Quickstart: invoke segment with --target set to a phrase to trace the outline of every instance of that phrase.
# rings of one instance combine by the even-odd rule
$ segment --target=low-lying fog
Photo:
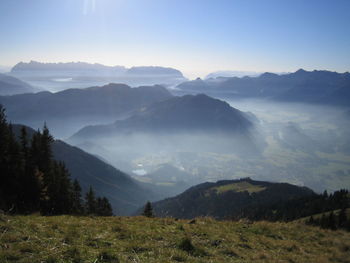
[[[258,119],[257,130],[253,130],[251,135],[255,148],[238,138],[224,137],[218,134],[207,134],[204,130],[200,135],[191,133],[185,134],[135,134],[110,138],[100,138],[87,141],[72,142],[80,147],[96,155],[120,169],[125,171],[134,176],[138,180],[168,187],[176,193],[183,190],[188,186],[203,182],[246,177],[263,180],[287,182],[300,185],[305,185],[317,191],[334,190],[341,188],[350,188],[350,114],[349,110],[318,105],[312,105],[285,103],[280,103],[269,101],[224,99],[233,107],[245,112],[252,112]]]

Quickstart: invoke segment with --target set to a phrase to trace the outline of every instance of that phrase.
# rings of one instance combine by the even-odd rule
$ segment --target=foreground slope
[[[65,216],[51,217],[29,216],[16,216],[12,217],[1,215],[0,220],[0,228],[2,233],[0,237],[0,262],[34,263],[45,262],[155,262],[211,262],[215,263],[230,262],[240,262],[244,263],[257,262],[283,262],[308,263],[349,262],[350,238],[350,232],[324,230],[299,223],[273,223],[261,222],[249,224],[241,222],[225,221],[220,222],[207,218],[198,218],[194,225],[185,220],[136,217],[81,217]]]

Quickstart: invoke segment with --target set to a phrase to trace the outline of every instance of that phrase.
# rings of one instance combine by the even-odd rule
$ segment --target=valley
[[[50,0],[24,1],[0,0],[0,263],[187,263],[350,263],[350,0],[331,1],[221,0],[216,1],[102,0]]]

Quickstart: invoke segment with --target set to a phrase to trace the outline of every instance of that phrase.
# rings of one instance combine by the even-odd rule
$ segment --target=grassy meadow
[[[208,262],[286,262],[290,263],[315,262],[319,263],[334,262],[350,262],[350,233],[343,231],[322,230],[316,227],[308,226],[300,222],[286,223],[217,221],[210,218],[198,218],[194,221],[164,218],[126,217],[87,217],[65,216],[44,217],[36,215],[26,216],[9,216],[1,215],[0,220],[0,262],[52,263],[59,262],[84,262],[88,263],[107,262]]]

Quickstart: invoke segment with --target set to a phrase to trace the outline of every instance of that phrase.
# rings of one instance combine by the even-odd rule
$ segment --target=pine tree
[[[154,216],[153,211],[153,209],[151,203],[148,201],[145,206],[142,215],[148,217],[152,217]]]
[[[19,210],[23,205],[21,198],[18,194],[21,190],[21,183],[20,179],[23,172],[23,164],[21,156],[20,147],[12,130],[12,126],[11,123],[8,127],[8,134],[7,157],[7,169],[5,169],[6,173],[7,180],[5,182],[5,197],[8,202],[6,211],[13,213],[19,212]]]
[[[21,132],[19,140],[20,141],[22,158],[24,168],[21,179],[21,190],[20,192],[22,197],[22,201],[24,205],[22,209],[22,213],[29,213],[33,212],[38,211],[39,207],[40,195],[40,187],[38,179],[35,174],[34,168],[31,162],[29,141],[28,138],[26,127],[21,127]]]
[[[102,197],[98,197],[97,200],[97,215],[102,216],[112,216],[113,214],[112,208],[107,198],[106,197],[100,198]]]
[[[84,211],[81,198],[81,187],[76,179],[73,184],[69,172],[63,162],[58,162],[53,159],[51,145],[54,140],[45,123],[42,133],[39,130],[33,134],[30,143],[26,128],[22,126],[19,138],[18,139],[12,130],[12,125],[7,123],[4,107],[0,106],[0,209],[10,213],[19,213],[24,214],[39,211],[44,215],[69,214],[82,214]],[[95,194],[91,186],[89,191],[86,195],[86,205],[87,213],[94,214],[98,214],[107,216],[112,215],[112,208],[107,198],[98,198],[97,202]]]
[[[97,210],[97,206],[95,194],[93,189],[90,185],[89,191],[86,193],[85,200],[86,213],[89,214],[96,214]]]
[[[81,191],[82,190],[78,180],[75,179],[73,183],[72,200],[72,213],[75,214],[82,214],[84,213],[84,209],[82,204]]]
[[[335,216],[334,215],[333,211],[331,211],[328,217],[328,224],[327,228],[329,228],[333,230],[336,230],[337,229]]]
[[[347,218],[346,212],[346,208],[342,208],[338,216],[338,227],[341,228],[346,228]]]
[[[8,126],[5,113],[5,109],[3,108],[1,104],[0,105],[0,178],[1,182],[0,187],[0,209],[7,211],[8,206],[7,195],[7,184],[10,179],[8,173],[8,167],[7,163],[9,158],[8,153],[9,133]]]
[[[328,221],[326,216],[324,215],[326,214],[322,214],[321,221],[320,219],[320,224],[321,228],[327,228],[328,226]]]
[[[315,221],[313,217],[314,216],[310,216],[309,221],[308,219],[307,224],[312,225],[316,224],[315,223]]]

